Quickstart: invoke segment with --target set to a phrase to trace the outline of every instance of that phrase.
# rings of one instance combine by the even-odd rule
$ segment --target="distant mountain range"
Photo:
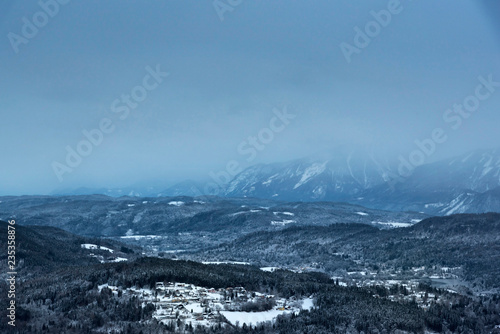
[[[247,198],[191,197],[173,197],[145,198],[123,196],[118,198],[101,195],[81,195],[79,196],[40,196],[0,197],[0,219],[16,219],[24,225],[43,225],[61,228],[79,235],[95,237],[103,236],[114,237],[128,237],[150,235],[204,233],[205,238],[213,237],[220,242],[221,237],[233,238],[243,233],[278,230],[291,226],[323,226],[338,223],[360,223],[389,229],[395,224],[411,225],[428,217],[428,215],[411,212],[396,212],[368,209],[358,205],[343,203],[319,202],[280,202],[271,200]]]
[[[401,176],[398,172],[398,164],[380,160],[372,155],[359,151],[351,151],[343,149],[330,154],[305,158],[286,162],[267,164],[259,164],[248,167],[219,189],[217,195],[228,197],[250,197],[283,201],[339,201],[362,205],[370,208],[395,211],[416,211],[434,215],[448,215],[456,213],[469,213],[500,212],[500,149],[482,150],[475,151],[456,157],[416,167],[409,176]],[[69,195],[98,193],[113,196],[198,196],[205,195],[207,182],[200,182],[188,180],[169,187],[163,191],[150,187],[119,189],[82,189],[62,193]]]
[[[395,184],[384,183],[365,191],[361,197],[351,201],[370,207],[391,210],[412,210],[425,212],[430,214],[445,215],[460,213],[500,212],[500,149],[476,151],[456,157],[417,167],[410,176]]]
[[[378,209],[398,211],[416,211],[439,215],[448,215],[456,213],[467,213],[500,212],[500,149],[476,151],[460,156],[416,167],[410,176],[404,177],[398,176],[396,167],[381,163],[367,155],[346,154],[324,159],[303,159],[285,163],[253,166],[238,174],[227,186],[225,195],[233,197],[247,197],[271,198],[280,200],[311,201],[344,201]]]
[[[340,201],[359,196],[365,191],[383,183],[388,180],[389,167],[379,162],[372,157],[358,152],[351,152],[341,151],[334,155],[330,155],[300,159],[286,163],[264,164],[256,165],[248,168],[234,178],[227,186],[225,195],[231,197],[249,196],[263,198],[271,198],[282,200],[319,201],[317,200]]]

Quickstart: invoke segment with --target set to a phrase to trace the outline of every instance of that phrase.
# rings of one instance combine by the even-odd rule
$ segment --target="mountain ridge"
[[[246,168],[225,184],[217,180],[207,180],[203,181],[185,180],[160,191],[153,187],[141,188],[128,187],[123,189],[78,189],[75,194],[103,193],[114,196],[158,197],[173,196],[189,196],[194,197],[216,195],[226,197],[256,198],[283,201],[296,201],[311,202],[318,201],[347,202],[375,209],[397,211],[415,211],[435,215],[446,215],[456,213],[481,213],[491,211],[500,212],[500,161],[500,148],[471,151],[457,156],[415,167],[410,175],[399,176],[397,164],[376,157],[369,152],[343,148],[335,152],[330,152],[284,162],[254,164]],[[215,185],[217,189],[213,194],[205,188],[210,184]],[[64,194],[72,194],[70,190]]]

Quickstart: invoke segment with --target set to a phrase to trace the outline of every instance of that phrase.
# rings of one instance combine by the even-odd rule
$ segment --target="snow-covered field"
[[[204,261],[203,264],[228,264],[245,265],[250,265],[250,263],[246,262],[228,261]]]
[[[294,216],[295,214],[291,212],[273,212],[274,215],[279,215],[279,214],[291,216]]]
[[[95,250],[100,249],[100,250],[109,251],[111,253],[113,253],[115,251],[111,249],[106,247],[100,246],[98,246],[94,244],[81,244],[81,247],[87,249]]]
[[[221,313],[231,324],[236,325],[237,322],[241,327],[245,323],[248,325],[256,326],[260,323],[268,321],[274,321],[278,315],[287,314],[292,312],[299,313],[300,309],[293,308],[295,309],[283,310],[277,309],[261,312],[240,312],[222,311]],[[301,309],[308,310],[314,307],[312,298],[307,298],[302,301]]]
[[[117,262],[121,262],[128,261],[128,259],[127,258],[117,257],[111,257],[107,256],[107,257],[97,254],[95,254],[91,253],[90,256],[95,258],[100,261],[98,262],[104,263]],[[112,254],[115,251],[111,249],[103,246],[99,246],[94,244],[81,244],[81,248],[87,249],[90,250],[100,250],[107,251]]]
[[[291,311],[269,310],[271,311],[259,312],[238,312],[222,311],[221,313],[231,324],[236,325],[237,322],[241,327],[245,323],[248,325],[256,326],[258,323],[275,320],[277,316],[283,314],[292,312]]]
[[[263,210],[252,209],[248,211],[242,211],[231,214],[231,216],[236,216],[241,214],[245,214],[250,212],[251,213],[261,212]]]
[[[402,228],[412,226],[412,224],[410,223],[403,223],[390,221],[388,222],[377,222],[375,221],[371,223],[378,224],[386,226],[393,228]]]
[[[126,239],[133,239],[137,240],[142,239],[150,239],[161,238],[164,236],[156,235],[128,235],[126,236],[122,236],[119,238]]]
[[[275,225],[284,226],[288,224],[295,223],[295,220],[285,220],[281,221],[271,221],[271,225]]]

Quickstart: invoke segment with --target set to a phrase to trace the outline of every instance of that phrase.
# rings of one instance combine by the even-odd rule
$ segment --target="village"
[[[332,277],[338,285],[343,286],[370,287],[375,288],[377,292],[374,297],[386,299],[397,302],[414,302],[420,307],[426,310],[430,308],[433,303],[451,303],[467,289],[460,280],[457,273],[461,272],[462,267],[436,267],[432,268],[420,267],[413,267],[408,269],[417,278],[405,279],[400,278],[403,274],[401,270],[391,270],[381,274],[381,272],[360,271],[346,272],[346,275]],[[387,279],[387,274],[390,278]],[[385,279],[381,278],[383,275]]]
[[[216,289],[175,282],[157,282],[154,289],[140,288],[131,288],[123,289],[105,284],[98,287],[99,293],[103,289],[110,289],[112,294],[137,296],[143,303],[143,308],[147,304],[153,304],[155,308],[153,318],[166,325],[191,328],[202,326],[208,327],[233,325],[238,326],[256,326],[260,323],[275,320],[278,315],[294,312],[298,313],[302,309],[309,309],[313,307],[313,297],[299,300],[294,297],[286,299],[260,293],[248,291],[241,287],[232,287]]]
[[[463,270],[463,267],[454,267],[438,266],[428,267],[422,266],[409,268],[404,272],[401,270],[393,268],[381,269],[375,272],[368,269],[357,271],[345,271],[340,275],[330,277],[340,286],[350,286],[375,288],[377,292],[373,297],[380,298],[384,298],[396,302],[414,302],[420,307],[426,310],[430,308],[433,303],[452,303],[462,294],[467,293],[467,287],[463,281],[459,278]],[[319,263],[312,263],[307,266],[287,268],[297,273],[313,271]],[[271,272],[280,269],[279,267],[264,267],[260,270]]]
[[[154,306],[153,319],[173,328],[195,328],[199,326],[209,327],[242,326],[256,326],[260,323],[273,322],[278,315],[293,313],[297,314],[303,309],[310,309],[314,307],[313,296],[303,299],[292,297],[288,299],[253,291],[247,291],[244,287],[209,288],[178,282],[156,282],[154,289],[133,287],[125,289],[105,284],[98,287],[99,293],[104,289],[110,289],[112,294],[120,296],[124,295],[135,296],[141,300],[144,308],[148,304]],[[460,295],[452,289],[436,289],[424,284],[418,279],[399,279],[395,277],[388,279],[377,278],[377,272],[364,271],[346,272],[346,275],[332,277],[338,286],[370,287],[374,293],[373,297],[386,299],[396,302],[413,302],[423,309],[428,309],[435,303],[451,303]],[[433,276],[434,279],[457,279],[454,273],[461,268],[445,268],[440,268],[440,275]],[[260,270],[272,272],[281,268],[275,267],[265,267]],[[424,272],[424,268],[410,268],[414,272]],[[308,267],[302,267],[299,271],[309,271]]]

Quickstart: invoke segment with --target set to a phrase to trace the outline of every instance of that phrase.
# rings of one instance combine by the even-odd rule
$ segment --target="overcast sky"
[[[500,26],[496,20],[500,13],[498,2],[473,0],[401,0],[398,7],[391,1],[314,0],[221,0],[217,2],[201,0],[165,1],[72,1],[54,6],[54,1],[46,0],[45,13],[38,1],[5,1],[0,1],[0,102],[2,126],[0,184],[0,194],[45,194],[64,187],[119,187],[146,180],[160,180],[167,183],[206,177],[210,171],[225,169],[228,161],[235,160],[242,167],[261,162],[284,161],[335,148],[340,145],[368,145],[373,150],[393,157],[406,156],[416,148],[415,140],[428,139],[436,127],[444,130],[448,140],[438,144],[429,161],[475,149],[499,146],[500,88],[481,100],[477,110],[459,124],[455,114],[445,114],[447,110],[476,92],[480,76],[500,82]],[[81,161],[67,160],[68,145],[74,151],[85,138],[83,132],[101,127],[108,132],[94,136],[95,145],[81,144]],[[258,154],[250,154],[249,136],[257,136]],[[390,19],[382,13],[376,25],[372,13],[389,9],[393,12]],[[355,27],[368,28],[370,36],[356,37]],[[488,87],[481,87],[480,94],[486,95]]]

